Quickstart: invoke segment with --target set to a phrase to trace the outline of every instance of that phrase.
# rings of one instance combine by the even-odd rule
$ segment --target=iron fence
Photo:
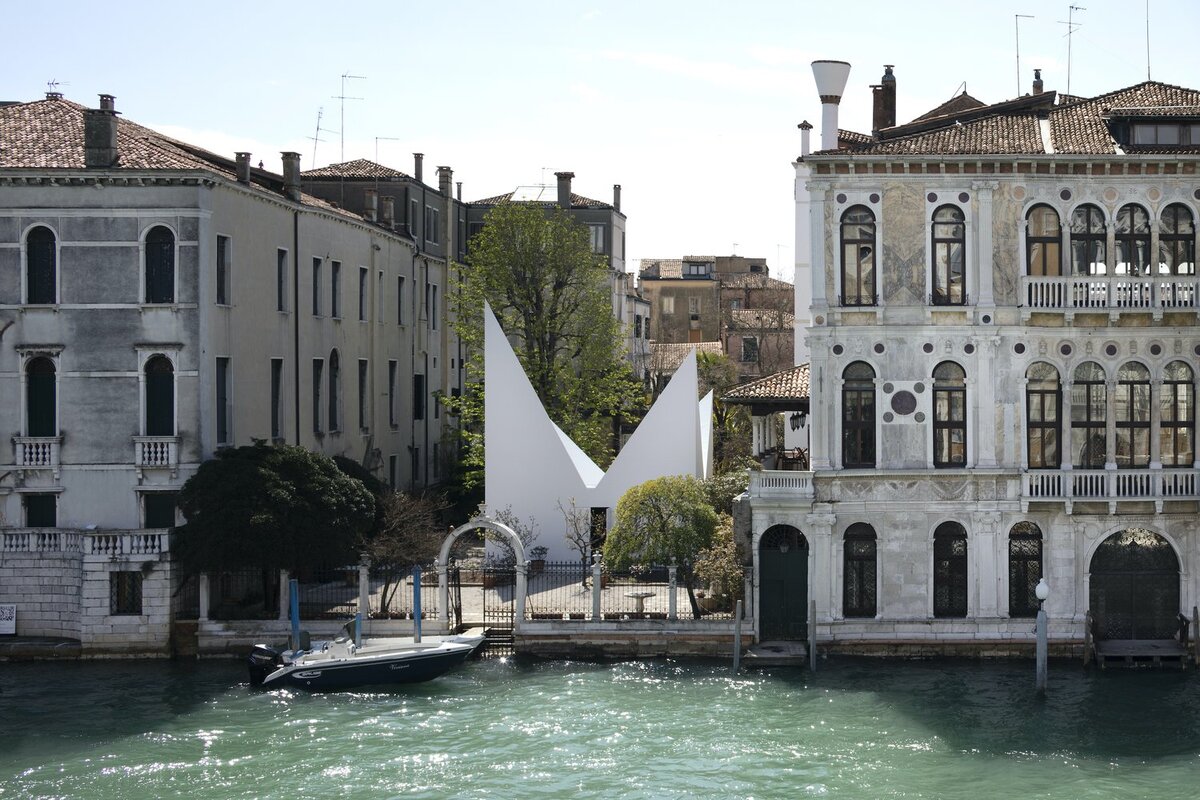
[[[279,600],[280,578],[278,571],[254,568],[232,571],[227,571],[211,574],[209,580],[209,618],[215,620],[278,619],[280,604]]]
[[[414,611],[414,596],[415,582],[412,568],[387,565],[371,566],[369,573],[369,601],[370,617],[380,619],[412,619]],[[437,617],[440,597],[439,575],[435,567],[431,565],[422,567],[420,601],[422,619],[432,619]]]
[[[529,619],[584,620],[591,618],[593,608],[592,589],[592,568],[579,562],[546,562],[539,566],[537,562],[531,562],[527,582],[526,613]]]
[[[526,616],[532,620],[592,620],[594,607],[593,572],[591,566],[575,562],[547,562],[541,565],[531,562],[529,572],[526,605]],[[669,569],[664,566],[648,566],[625,571],[604,571],[600,577],[600,618],[606,620],[667,619],[670,611],[672,589],[669,578]],[[712,598],[708,592],[699,589],[696,593],[701,616],[706,619],[732,619],[733,600],[723,601]],[[674,588],[677,619],[690,619],[694,616],[688,593],[681,581]]]
[[[328,619],[345,619],[358,612],[358,565],[299,570],[296,576],[299,586],[299,602],[300,618],[305,620]]]

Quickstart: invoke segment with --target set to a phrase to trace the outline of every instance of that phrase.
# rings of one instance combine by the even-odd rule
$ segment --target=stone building
[[[815,624],[818,641],[843,650],[927,645],[942,652],[958,645],[995,652],[1030,644],[1037,581],[1047,579],[1051,640],[1079,645],[1090,613],[1097,635],[1117,639],[1172,638],[1180,611],[1189,617],[1200,600],[1195,398],[1200,349],[1195,222],[1200,210],[1200,91],[1149,81],[1087,99],[1043,90],[1040,75],[1026,96],[986,106],[971,98],[910,123],[895,126],[895,79],[890,66],[877,93],[874,133],[838,136],[837,107],[850,67],[840,61],[814,63],[823,109],[821,151],[810,152],[807,127],[795,166],[797,205],[797,315],[809,322],[797,344],[797,364],[810,360],[810,472],[763,477],[751,490],[761,637],[794,639]]]
[[[0,411],[12,436],[12,448],[0,470],[0,604],[16,605],[16,634],[78,639],[84,652],[166,652],[176,578],[170,562],[168,529],[178,521],[175,499],[179,488],[216,449],[267,439],[355,459],[398,488],[438,482],[451,441],[436,396],[460,389],[461,357],[444,319],[449,257],[459,240],[451,213],[443,213],[444,232],[425,228],[420,242],[366,191],[361,210],[347,211],[302,190],[298,153],[283,153],[283,176],[253,168],[249,152],[227,159],[119,118],[112,96],[102,95],[99,109],[88,109],[51,92],[43,101],[0,105]],[[428,210],[451,201],[447,192],[420,184]]]

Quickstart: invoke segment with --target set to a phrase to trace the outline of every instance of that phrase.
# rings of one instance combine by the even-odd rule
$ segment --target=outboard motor
[[[261,686],[266,677],[282,665],[282,656],[277,650],[270,646],[263,644],[255,644],[247,658],[251,686]]]

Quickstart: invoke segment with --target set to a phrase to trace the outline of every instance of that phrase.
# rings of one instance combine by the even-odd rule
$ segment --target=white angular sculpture
[[[485,308],[485,502],[490,514],[508,508],[522,522],[534,520],[538,545],[548,547],[550,560],[576,560],[579,554],[570,549],[564,536],[566,525],[561,507],[614,509],[620,496],[629,488],[650,479],[670,475],[708,476],[712,461],[712,392],[697,403],[698,384],[695,354],[691,352],[605,473],[560,429],[550,420],[489,306]]]

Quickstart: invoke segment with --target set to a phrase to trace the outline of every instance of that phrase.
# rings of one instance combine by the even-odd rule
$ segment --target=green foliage
[[[296,446],[272,446],[260,442],[253,445],[219,450],[216,458],[204,463],[180,490],[179,504],[188,522],[177,528],[172,547],[173,555],[187,572],[217,571],[253,566],[294,571],[300,568],[324,566],[348,560],[357,561],[356,546],[372,526],[375,511],[374,498],[361,482],[343,473],[331,459]]]
[[[714,467],[719,473],[733,470],[741,459],[749,456],[751,443],[749,409],[744,406],[724,403],[720,399],[739,384],[737,367],[728,355],[708,352],[697,352],[698,379],[701,397],[712,389],[714,394],[713,411]]]
[[[341,455],[335,455],[332,462],[346,475],[359,481],[364,485],[374,498],[374,525],[368,535],[370,536],[381,530],[384,523],[384,500],[391,493],[391,489],[358,461]]]
[[[603,468],[612,461],[614,420],[639,413],[644,403],[640,385],[624,360],[623,332],[612,314],[608,264],[603,256],[592,253],[587,228],[559,209],[548,215],[541,206],[507,202],[489,211],[482,231],[471,240],[467,264],[460,269],[455,293],[456,309],[455,327],[467,353],[467,384],[461,396],[442,400],[460,418],[465,444],[463,459],[469,472],[462,481],[468,487],[482,480],[483,452],[483,336],[482,311],[485,300],[490,305],[550,418]]]
[[[733,500],[747,489],[749,485],[749,476],[745,467],[733,471],[712,475],[703,482],[704,490],[709,504],[720,514],[731,515],[733,510]]]
[[[604,562],[612,569],[623,569],[634,563],[690,565],[700,551],[710,545],[717,522],[717,515],[708,503],[702,483],[691,476],[667,476],[644,482],[626,491],[617,503],[614,527],[608,534],[604,544]]]
[[[731,517],[722,515],[711,546],[701,551],[696,561],[694,569],[697,577],[707,585],[723,608],[731,608],[734,601],[742,596],[744,585],[744,575],[743,556],[740,547],[734,538]]]

